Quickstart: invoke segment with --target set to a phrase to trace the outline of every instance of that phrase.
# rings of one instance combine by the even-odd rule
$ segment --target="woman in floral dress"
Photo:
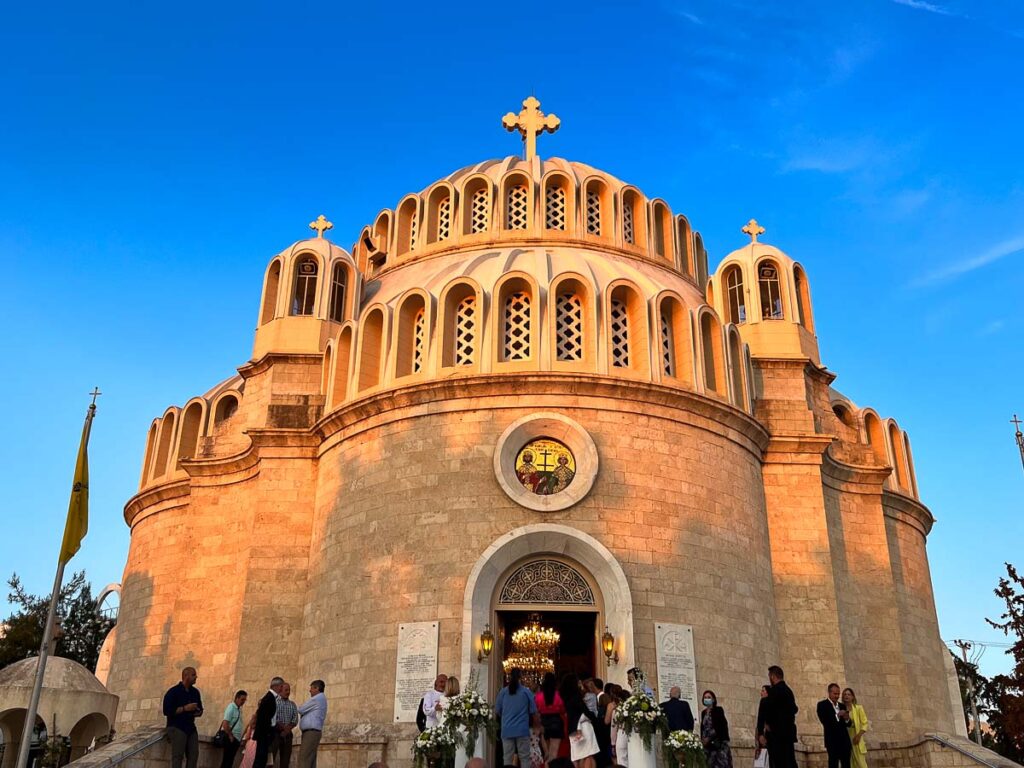
[[[723,708],[718,705],[717,698],[713,691],[707,690],[701,695],[704,707],[701,713],[701,737],[707,758],[708,768],[732,768],[732,759],[729,742],[730,741],[728,725]]]

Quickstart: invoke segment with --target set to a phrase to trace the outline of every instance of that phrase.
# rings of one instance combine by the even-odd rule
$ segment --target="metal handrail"
[[[1000,766],[984,759],[984,758],[973,753],[937,734],[926,734],[926,738],[928,738],[938,742],[944,746],[949,748],[989,768],[1001,768]]]
[[[165,727],[155,731],[151,735],[129,750],[109,759],[109,766],[116,766],[145,750],[155,745],[165,738],[166,732]],[[113,741],[103,746],[117,746],[117,742]]]

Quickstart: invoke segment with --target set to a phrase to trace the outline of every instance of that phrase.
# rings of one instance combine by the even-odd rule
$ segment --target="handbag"
[[[212,746],[216,748],[225,748],[229,743],[228,734],[221,728],[215,735],[212,740]]]

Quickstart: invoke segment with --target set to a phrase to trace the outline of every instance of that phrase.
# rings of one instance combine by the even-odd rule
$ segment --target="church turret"
[[[301,354],[322,353],[328,338],[337,332],[341,324],[354,316],[359,295],[358,274],[351,255],[325,238],[324,233],[334,225],[322,215],[308,225],[318,233],[315,237],[297,242],[271,259],[266,271],[252,358],[257,361],[269,353]]]
[[[726,322],[735,323],[740,329],[743,339],[750,347],[752,357],[807,359],[820,366],[817,338],[814,333],[813,315],[807,278],[802,266],[776,247],[760,242],[757,238],[766,231],[752,218],[741,230],[752,239],[749,244],[730,253],[721,263],[708,283],[708,300],[719,312]]]

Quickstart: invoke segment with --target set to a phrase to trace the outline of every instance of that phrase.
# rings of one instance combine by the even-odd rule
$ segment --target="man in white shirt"
[[[447,683],[447,675],[443,674],[439,674],[435,680],[433,689],[424,694],[422,707],[426,720],[426,728],[432,728],[437,727],[439,723],[438,719],[441,709],[441,700],[444,696],[444,690]]]
[[[299,728],[301,732],[301,739],[299,757],[299,768],[315,768],[318,747],[321,739],[327,711],[327,701],[324,693],[325,685],[324,680],[314,680],[309,687],[310,698],[298,707],[299,721]]]

